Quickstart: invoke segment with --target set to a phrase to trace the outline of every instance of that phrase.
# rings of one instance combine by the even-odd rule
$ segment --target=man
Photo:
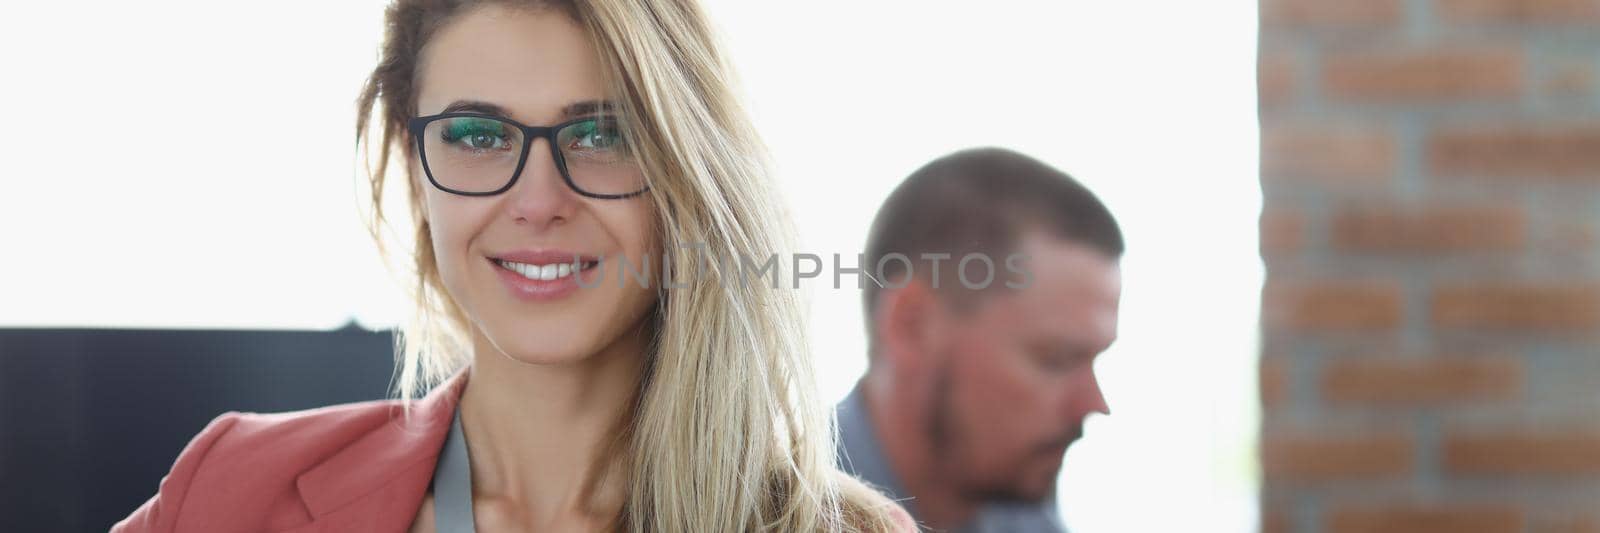
[[[1091,364],[1115,340],[1120,284],[1121,230],[1107,209],[1093,194],[1064,173],[1016,152],[990,148],[963,151],[935,160],[913,173],[892,193],[874,220],[862,268],[876,274],[864,293],[870,347],[868,371],[838,408],[841,466],[899,499],[920,523],[932,529],[967,533],[1063,531],[1054,500],[1055,483],[1066,448],[1081,436],[1084,419],[1091,413],[1109,413]]]

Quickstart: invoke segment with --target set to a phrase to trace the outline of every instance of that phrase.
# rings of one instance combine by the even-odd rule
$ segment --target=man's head
[[[1000,149],[974,149],[939,158],[913,173],[891,195],[874,220],[864,265],[880,265],[886,287],[868,287],[865,297],[871,347],[871,374],[888,374],[888,382],[925,404],[918,408],[937,475],[975,499],[1036,501],[1050,494],[1066,448],[1081,435],[1083,420],[1092,412],[1108,412],[1091,364],[1115,339],[1123,241],[1115,220],[1096,196],[1065,174],[1027,156]],[[996,267],[996,281],[978,289],[963,281],[959,261],[975,254],[988,257]],[[986,271],[974,260],[963,279],[981,281]],[[934,254],[948,254],[934,275]],[[913,261],[880,260],[897,253]]]

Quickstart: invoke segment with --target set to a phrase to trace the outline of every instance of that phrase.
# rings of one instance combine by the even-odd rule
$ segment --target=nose
[[[1098,382],[1097,376],[1091,371],[1089,381],[1089,393],[1091,402],[1091,412],[1098,412],[1106,415],[1110,415],[1109,405]]]
[[[571,219],[576,210],[579,200],[576,195],[565,183],[551,153],[548,139],[540,138],[533,141],[528,148],[529,152],[513,187],[506,192],[508,214],[519,224],[532,225],[543,228],[561,224]]]
[[[1069,400],[1065,410],[1069,417],[1080,419],[1093,413],[1110,414],[1109,406],[1097,378],[1091,367],[1084,372],[1084,377],[1076,381],[1072,391],[1065,395]]]

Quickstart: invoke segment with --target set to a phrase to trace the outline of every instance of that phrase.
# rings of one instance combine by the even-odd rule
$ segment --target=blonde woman
[[[215,419],[184,449],[155,496],[112,529],[117,532],[649,531],[653,532],[836,531],[915,531],[904,510],[835,469],[831,432],[813,391],[795,293],[766,283],[739,283],[703,255],[761,259],[788,251],[789,241],[757,141],[729,86],[727,67],[698,7],[691,0],[536,2],[445,0],[398,0],[388,8],[382,57],[359,101],[358,140],[379,153],[371,169],[373,230],[381,245],[388,175],[403,177],[414,231],[415,318],[404,331],[398,399],[275,414],[229,412]],[[390,155],[405,162],[403,172],[389,172]]]

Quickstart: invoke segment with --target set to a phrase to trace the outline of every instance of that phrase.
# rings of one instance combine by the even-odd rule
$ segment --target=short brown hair
[[[979,252],[992,258],[1013,254],[1018,239],[1027,231],[1040,231],[1057,238],[1082,244],[1119,260],[1125,249],[1120,227],[1104,204],[1089,190],[1067,174],[1031,157],[1004,148],[965,149],[939,158],[914,171],[889,196],[877,214],[871,228],[862,265],[863,269],[873,269],[882,263],[883,281],[897,278],[907,271],[903,262],[883,260],[886,255],[901,254],[915,260],[923,253],[947,253],[955,259]],[[879,287],[867,282],[863,295],[870,343],[874,342],[871,328]]]

